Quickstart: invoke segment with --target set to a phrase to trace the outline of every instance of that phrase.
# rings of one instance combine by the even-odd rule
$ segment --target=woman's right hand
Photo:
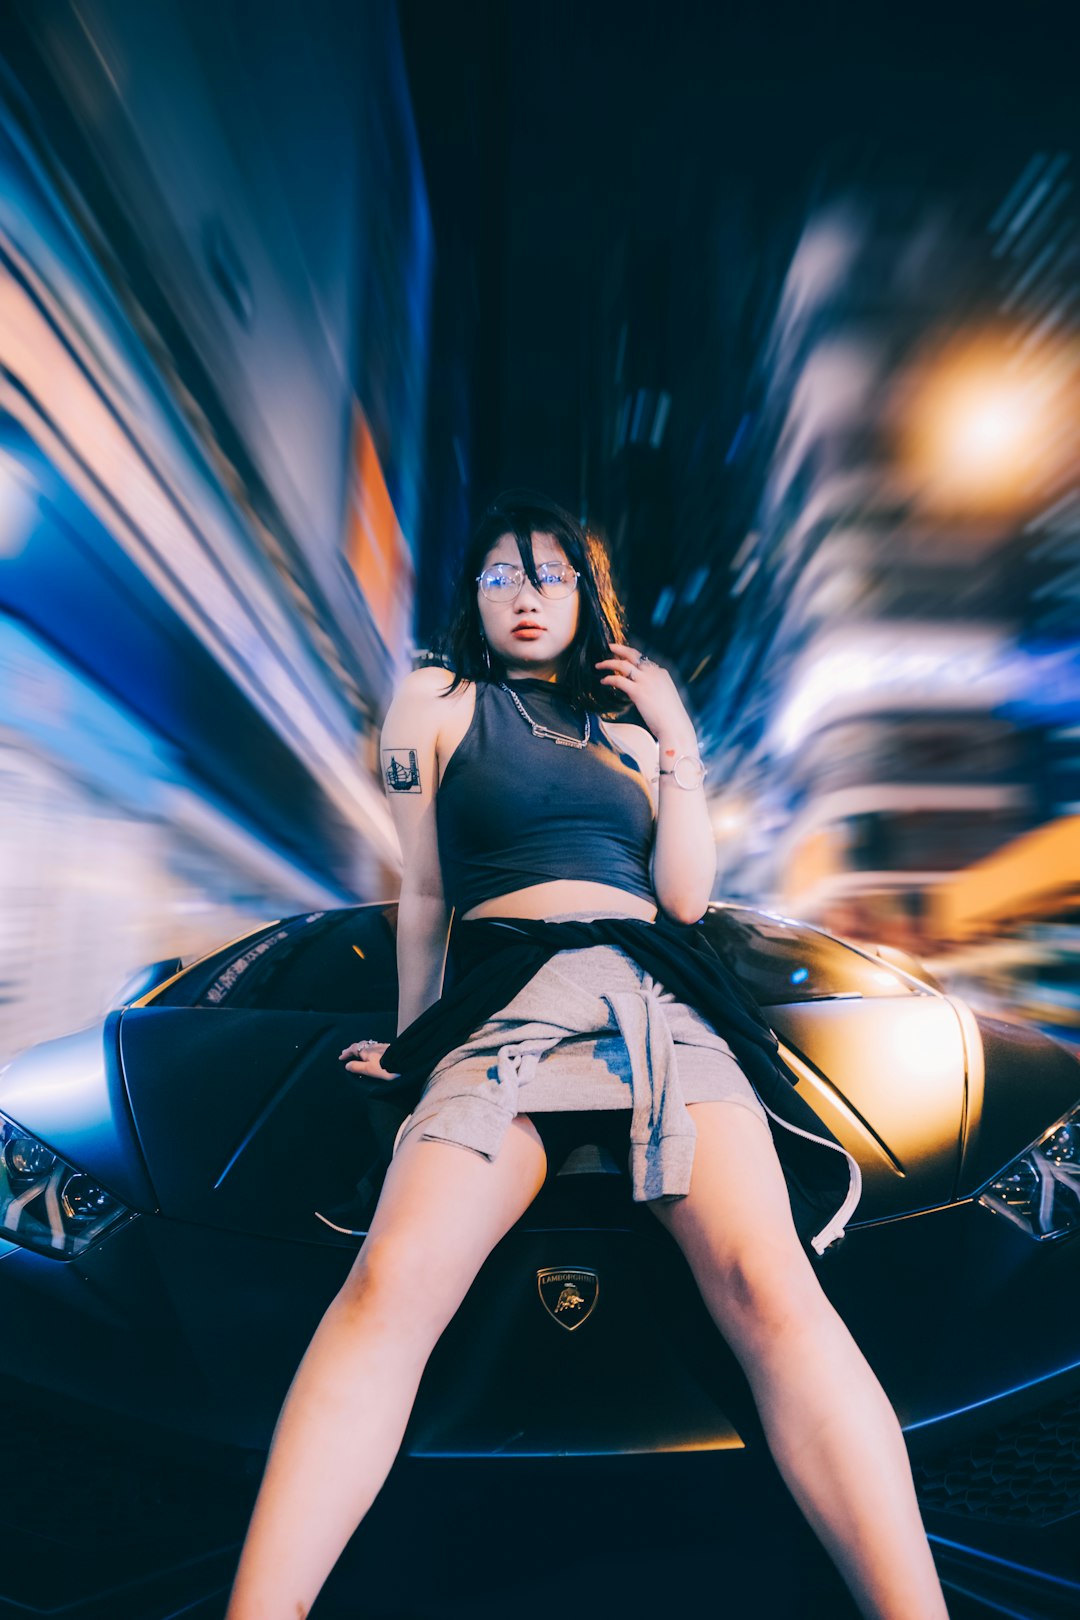
[[[388,1048],[389,1042],[365,1042],[357,1041],[348,1046],[340,1053],[339,1061],[346,1061],[345,1066],[352,1073],[362,1074],[386,1080],[393,1080],[399,1076],[395,1073],[384,1069],[380,1061],[381,1056]]]

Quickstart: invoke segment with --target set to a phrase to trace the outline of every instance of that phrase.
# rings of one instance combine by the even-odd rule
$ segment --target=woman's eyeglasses
[[[502,602],[512,602],[520,592],[526,577],[523,567],[506,564],[497,564],[475,577],[486,599]],[[542,595],[551,599],[564,598],[577,589],[579,571],[566,564],[543,564],[536,570]]]

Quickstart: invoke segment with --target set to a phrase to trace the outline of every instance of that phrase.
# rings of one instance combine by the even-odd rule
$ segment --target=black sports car
[[[284,1395],[312,1333],[363,1241],[324,1219],[336,1207],[371,1213],[402,1106],[362,1095],[337,1056],[359,1034],[389,1040],[396,1031],[395,904],[373,904],[291,917],[264,927],[191,964],[155,963],[103,1022],[22,1052],[0,1072],[0,1374],[9,1389],[92,1415],[106,1435],[123,1419],[163,1453],[213,1456],[249,1481],[260,1469]],[[808,925],[748,907],[714,903],[700,925],[764,1010],[801,1092],[862,1167],[864,1193],[842,1243],[815,1263],[822,1284],[885,1386],[906,1432],[927,1527],[947,1586],[988,1599],[987,1611],[1054,1616],[1080,1597],[1073,1516],[1080,1510],[1080,1063],[1054,1040],[1021,1025],[978,1016],[909,957],[857,948]],[[679,1251],[654,1218],[630,1199],[625,1173],[604,1148],[575,1148],[485,1265],[427,1365],[402,1449],[412,1459],[493,1459],[718,1451],[711,1489],[741,1489],[738,1458],[764,1445],[744,1376],[706,1314]]]

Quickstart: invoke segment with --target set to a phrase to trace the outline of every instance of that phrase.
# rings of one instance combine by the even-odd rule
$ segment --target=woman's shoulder
[[[406,694],[411,697],[424,697],[441,698],[450,691],[456,678],[453,670],[441,664],[424,664],[406,673],[397,686],[395,694]],[[474,683],[461,676],[455,695],[463,693],[471,689]]]

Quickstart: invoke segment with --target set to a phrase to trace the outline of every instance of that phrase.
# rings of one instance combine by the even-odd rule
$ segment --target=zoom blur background
[[[0,31],[0,1059],[97,1018],[142,964],[200,953],[277,916],[397,894],[400,858],[378,774],[378,728],[397,680],[429,654],[472,516],[503,485],[525,481],[560,498],[608,536],[635,643],[672,668],[698,725],[719,852],[716,898],[751,900],[850,937],[915,952],[974,1000],[1017,1013],[1080,1048],[1080,236],[1073,7],[707,7],[287,0],[6,0]]]

